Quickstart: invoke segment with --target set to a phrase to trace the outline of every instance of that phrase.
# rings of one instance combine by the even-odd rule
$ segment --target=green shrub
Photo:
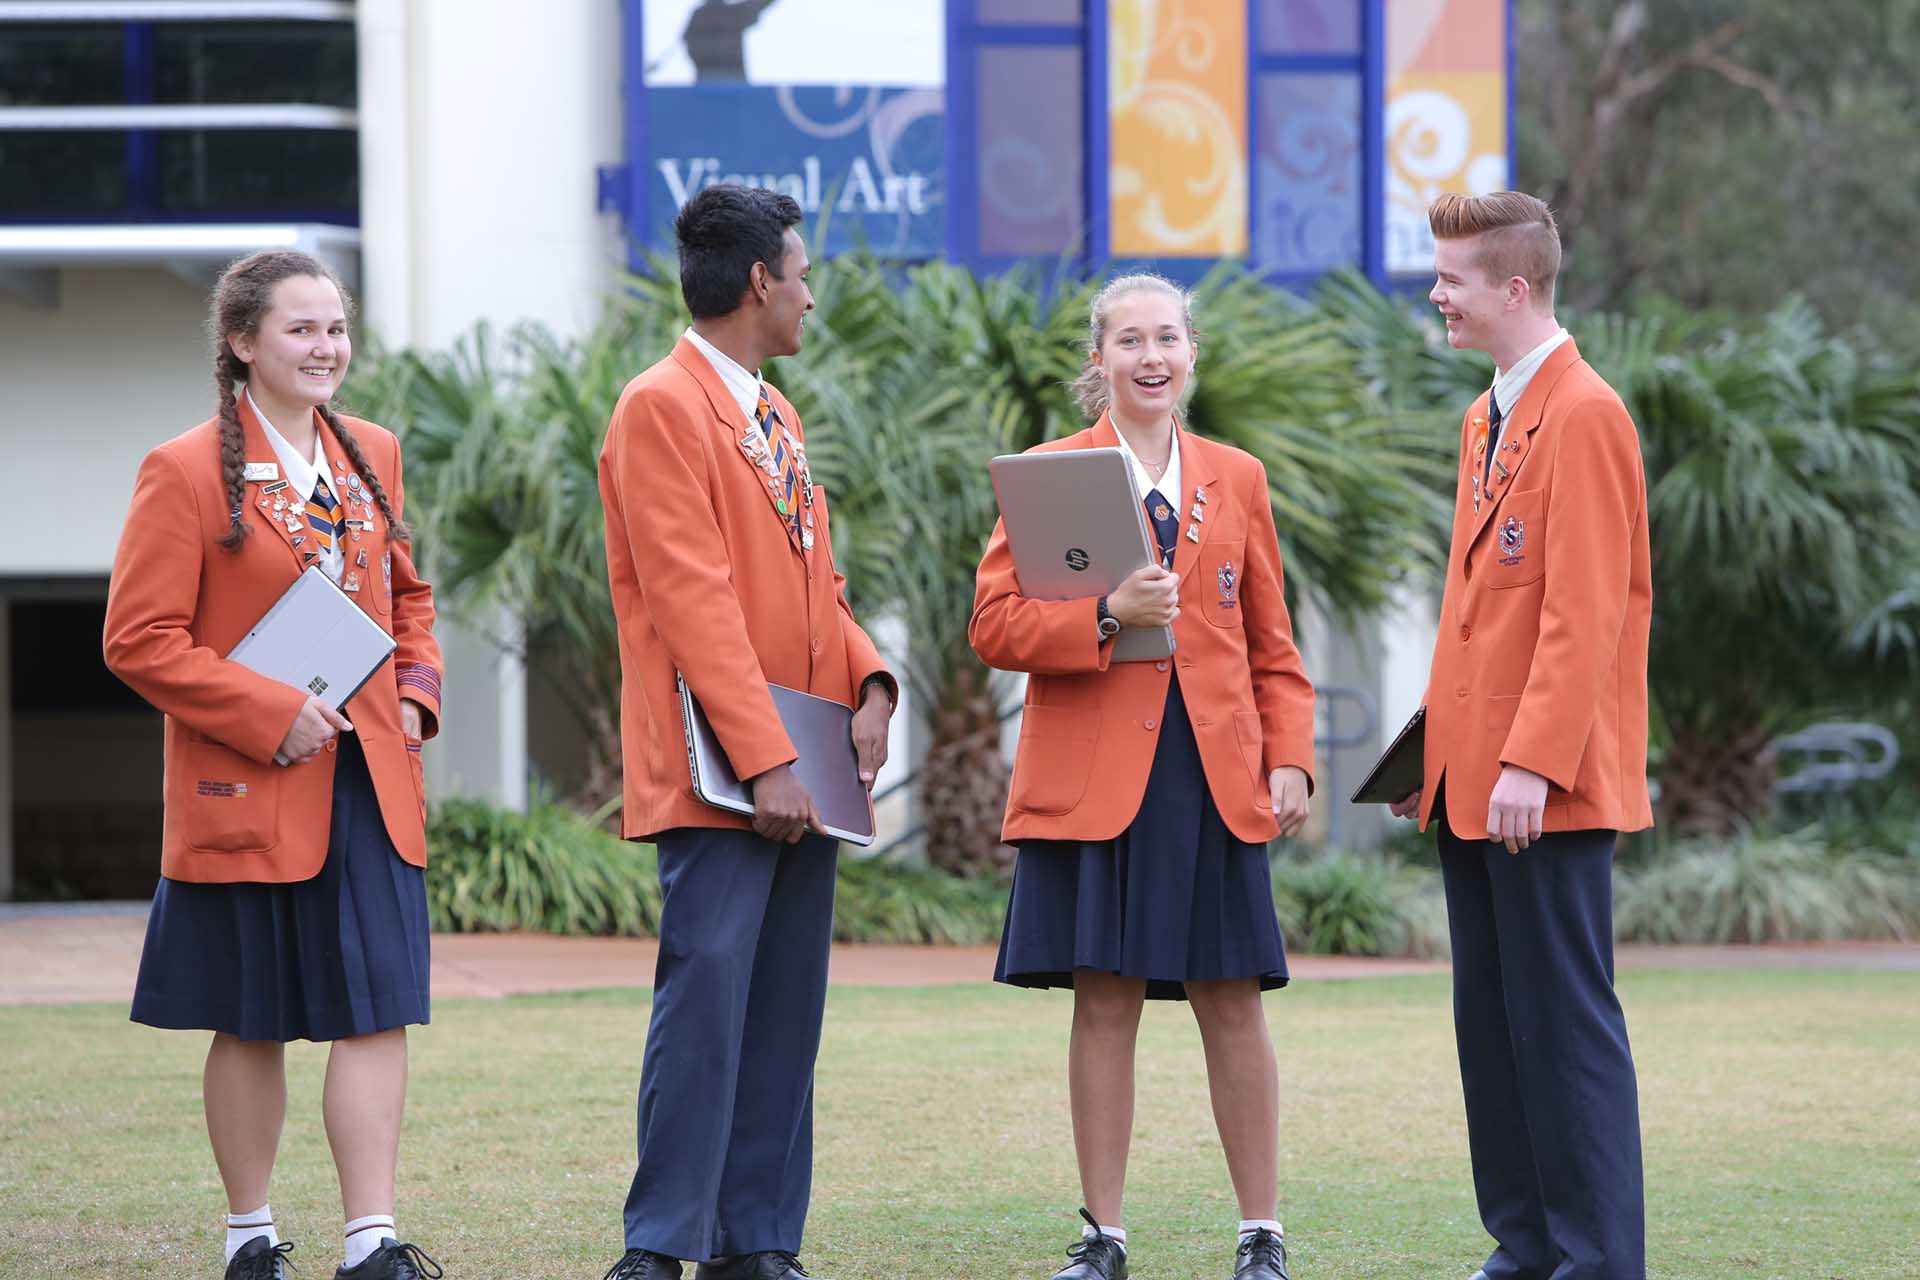
[[[1755,835],[1728,844],[1687,843],[1637,869],[1620,868],[1616,873],[1615,933],[1620,940],[1665,943],[1746,943],[1888,938],[1903,939],[1920,934],[1920,871],[1907,859],[1849,849],[1833,850],[1809,835]]]
[[[615,838],[549,798],[539,797],[525,815],[464,798],[435,804],[429,827],[428,903],[433,929],[445,932],[528,930],[567,935],[653,936],[657,932],[662,903],[654,847]],[[997,941],[1005,908],[1006,886],[988,880],[964,880],[927,869],[854,858],[843,851],[839,864],[834,931],[837,941],[900,943],[979,944]]]
[[[1288,945],[1301,953],[1361,956],[1436,956],[1446,952],[1445,911],[1437,875],[1431,869],[1410,867],[1385,858],[1332,852],[1304,861],[1284,859],[1275,862],[1272,873],[1276,905]]]
[[[981,944],[998,942],[1007,900],[1007,884],[990,879],[964,878],[924,868],[852,857],[843,850],[839,866],[834,929],[835,941],[877,943]]]
[[[657,930],[661,901],[653,847],[622,840],[588,823],[552,799],[538,796],[524,815],[469,799],[452,799],[432,805],[428,833],[429,859],[427,883],[430,916],[434,930],[452,932],[527,930],[576,935],[651,935]]]

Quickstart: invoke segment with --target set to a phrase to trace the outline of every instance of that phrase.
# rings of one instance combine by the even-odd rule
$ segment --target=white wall
[[[4,459],[7,499],[0,503],[0,576],[103,575],[109,571],[139,462],[149,449],[212,416],[214,399],[204,328],[207,302],[203,291],[160,269],[87,269],[61,271],[58,305],[38,309],[0,292],[0,454]]]
[[[483,318],[499,327],[534,318],[565,332],[589,324],[624,257],[617,221],[596,212],[597,167],[622,160],[621,9],[618,0],[576,0],[545,6],[514,0],[391,0],[360,6],[363,280],[369,327],[387,344],[445,347]]]
[[[618,222],[596,212],[598,166],[622,160],[621,7],[617,0],[575,0],[543,6],[516,0],[389,0],[358,7],[362,184],[362,292],[367,330],[387,347],[446,348],[483,320],[499,331],[532,319],[570,335],[590,325],[625,259]],[[425,759],[434,794],[467,793],[518,806],[526,799],[526,680],[520,662],[483,636],[446,622],[439,628],[447,659],[445,711],[450,728]]]

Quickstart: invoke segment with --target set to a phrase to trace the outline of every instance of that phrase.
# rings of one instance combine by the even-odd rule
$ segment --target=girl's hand
[[[1170,624],[1178,614],[1179,577],[1158,563],[1151,563],[1135,571],[1107,596],[1109,613],[1125,627],[1162,627]]]
[[[1272,806],[1280,826],[1279,835],[1287,839],[1297,836],[1304,827],[1309,815],[1309,787],[1307,775],[1302,769],[1292,766],[1283,766],[1272,771],[1269,781]]]
[[[424,713],[423,707],[413,699],[402,697],[400,701],[400,717],[403,736],[408,739],[418,741],[423,737]]]
[[[275,761],[288,766],[306,763],[316,755],[340,732],[353,732],[353,726],[342,714],[311,695],[303,705],[277,752]]]

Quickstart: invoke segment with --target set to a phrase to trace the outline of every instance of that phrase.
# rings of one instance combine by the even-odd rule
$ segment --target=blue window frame
[[[13,20],[0,19],[0,224],[317,222],[357,227],[359,212],[354,28],[349,18],[96,21]]]
[[[987,272],[1038,261],[1094,271],[1111,263],[1107,0],[947,0],[944,251],[949,258]],[[1275,284],[1305,288],[1334,266],[1354,265],[1381,287],[1390,284],[1385,264],[1387,0],[1247,0],[1248,264]],[[626,165],[602,172],[601,205],[622,215],[636,264],[659,229],[646,224],[648,147],[643,0],[625,0]],[[1508,165],[1512,172],[1512,0],[1507,0]],[[1152,265],[1190,280],[1212,264],[1205,259],[1164,259]]]

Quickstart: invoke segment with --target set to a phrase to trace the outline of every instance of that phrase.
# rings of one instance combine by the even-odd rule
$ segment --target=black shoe
[[[1290,1280],[1287,1268],[1287,1256],[1283,1238],[1280,1234],[1262,1228],[1251,1231],[1237,1248],[1234,1280]]]
[[[267,1236],[263,1235],[251,1239],[241,1246],[227,1265],[223,1280],[285,1280],[286,1268],[291,1265],[286,1256],[295,1249],[291,1241],[269,1246]]]
[[[635,1248],[629,1250],[607,1272],[602,1280],[680,1280],[682,1269],[680,1261],[649,1251]]]
[[[1094,1230],[1094,1235],[1085,1237],[1066,1252],[1073,1261],[1065,1268],[1055,1273],[1053,1280],[1128,1280],[1128,1264],[1126,1250],[1120,1242],[1102,1232],[1097,1222],[1083,1206],[1079,1213]]]
[[[385,1241],[370,1255],[354,1268],[341,1267],[336,1270],[334,1280],[441,1280],[444,1273],[437,1263],[415,1245],[389,1239]]]
[[[812,1277],[799,1262],[796,1255],[781,1251],[766,1251],[697,1264],[694,1280],[821,1280]]]

